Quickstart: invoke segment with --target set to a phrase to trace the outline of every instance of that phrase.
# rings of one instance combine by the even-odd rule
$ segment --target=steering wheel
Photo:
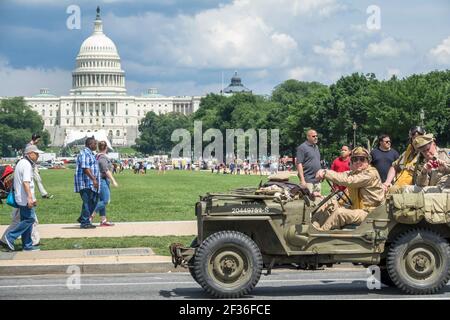
[[[314,212],[324,204],[339,193],[342,191],[338,190],[334,190],[317,204],[316,209]],[[341,198],[337,199],[340,200],[340,199]]]
[[[334,194],[337,194],[337,201],[340,201],[341,199],[344,201],[344,205],[350,207],[352,206],[352,202],[348,195],[343,191],[338,190],[340,189],[335,189],[331,183],[328,179],[325,179],[329,185],[332,191],[336,193]]]
[[[338,189],[333,189],[332,187],[332,192],[323,199],[318,203],[315,210],[311,213],[311,217],[315,216],[314,215],[320,207],[321,207],[327,202],[334,197],[337,196],[337,201],[339,201],[344,198],[344,195],[346,197],[348,201],[343,200],[345,205],[350,205],[351,207],[351,201],[347,195],[342,191]],[[329,183],[328,179],[327,182]]]

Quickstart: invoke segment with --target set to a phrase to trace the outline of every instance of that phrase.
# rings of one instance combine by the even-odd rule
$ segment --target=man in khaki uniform
[[[352,202],[352,209],[342,208],[335,199],[330,203],[326,204],[326,208],[316,213],[313,218],[313,225],[317,230],[327,231],[336,228],[341,228],[346,225],[351,224],[361,224],[370,212],[384,202],[385,198],[385,194],[378,171],[374,167],[370,166],[370,155],[368,151],[361,147],[356,147],[351,154],[351,158],[350,171],[340,173],[330,170],[322,169],[317,172],[316,178],[320,180],[325,178],[334,183],[347,187],[349,192],[349,196]]]
[[[405,152],[403,152],[397,160],[393,162],[388,174],[386,181],[383,183],[386,193],[389,189],[389,193],[397,193],[403,186],[414,185],[417,178],[417,173],[421,170],[423,163],[423,157],[418,151],[414,149],[413,142],[416,137],[424,135],[426,132],[422,127],[417,126],[410,129],[409,134],[409,143]]]
[[[436,145],[433,134],[427,134],[425,135],[416,137],[413,142],[414,148],[420,152],[425,159],[425,163],[422,169],[418,173],[416,184],[413,186],[408,186],[404,188],[404,192],[408,193],[411,192],[424,192],[429,193],[450,192],[450,161],[449,150],[440,148]]]

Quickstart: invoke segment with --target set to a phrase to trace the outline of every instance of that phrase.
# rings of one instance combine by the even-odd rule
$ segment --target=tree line
[[[276,86],[270,96],[262,96],[246,93],[238,94],[228,97],[212,93],[201,99],[199,110],[188,116],[177,113],[157,114],[149,111],[139,124],[140,137],[136,141],[135,150],[145,154],[168,154],[177,143],[170,140],[174,129],[185,128],[193,135],[194,121],[202,121],[203,132],[210,128],[220,129],[225,137],[225,129],[279,129],[280,155],[295,155],[295,148],[305,140],[305,132],[310,128],[314,128],[319,134],[319,144],[323,158],[330,160],[334,158],[342,145],[353,145],[353,124],[356,124],[356,145],[372,146],[377,136],[383,133],[389,134],[393,141],[393,147],[400,151],[405,149],[409,127],[423,123],[425,129],[435,135],[439,146],[450,146],[450,70],[446,70],[411,76],[401,79],[394,76],[388,80],[378,80],[373,73],[367,74],[355,73],[341,78],[329,86],[320,83],[288,80]],[[14,156],[16,151],[21,150],[30,139],[32,133],[37,132],[43,136],[41,147],[45,148],[50,141],[48,132],[44,130],[44,124],[40,115],[27,106],[22,97],[0,100],[0,157]],[[424,116],[421,120],[421,109]]]
[[[413,126],[422,124],[428,132],[435,134],[438,144],[445,147],[450,145],[450,70],[446,70],[411,76],[401,79],[394,76],[388,80],[378,80],[373,73],[367,74],[355,73],[341,78],[329,86],[320,83],[288,80],[275,87],[271,95],[267,97],[250,94],[238,94],[228,97],[216,94],[209,94],[201,100],[198,111],[188,116],[174,113],[159,115],[149,111],[139,126],[141,136],[136,141],[135,148],[144,154],[169,153],[176,143],[171,141],[171,133],[178,128],[184,128],[193,133],[194,121],[203,121],[203,132],[211,127],[221,130],[225,137],[225,129],[280,129],[280,155],[295,155],[296,147],[305,140],[305,132],[310,128],[314,128],[319,134],[319,144],[324,159],[330,160],[335,157],[343,144],[353,146],[354,132],[356,136],[356,145],[374,146],[377,136],[384,133],[389,134],[393,141],[393,147],[399,151],[403,151],[408,143],[408,131]]]
[[[41,140],[39,146],[45,148],[50,142],[50,136],[48,132],[43,129],[44,123],[42,118],[38,113],[34,111],[27,105],[22,97],[13,97],[15,98],[4,99],[0,100],[0,157],[11,157],[15,156],[24,149],[25,145],[30,141],[33,133],[37,133],[41,135]]]

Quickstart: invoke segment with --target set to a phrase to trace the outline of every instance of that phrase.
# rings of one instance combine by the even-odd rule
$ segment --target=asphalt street
[[[0,300],[13,299],[68,299],[72,300],[81,299],[105,299],[134,300],[144,299],[155,300],[178,299],[211,299],[188,273],[180,272],[174,273],[164,273],[100,275],[83,275],[79,278],[73,275],[61,276],[32,276],[0,277]],[[273,270],[272,275],[268,276],[263,275],[251,295],[244,299],[248,300],[255,299],[261,300],[270,299],[296,300],[373,299],[450,299],[450,285],[448,284],[441,293],[429,296],[411,296],[402,294],[399,290],[383,286],[379,289],[369,290],[367,284],[368,276],[363,269],[349,270],[297,271]]]

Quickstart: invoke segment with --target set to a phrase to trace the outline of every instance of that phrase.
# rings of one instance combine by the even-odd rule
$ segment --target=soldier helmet
[[[357,157],[366,157],[370,163],[371,161],[371,156],[368,150],[360,146],[358,146],[352,150],[350,158]]]
[[[427,132],[420,126],[416,126],[412,127],[409,131],[409,135],[411,138],[414,134],[418,133],[419,135],[423,135]]]
[[[413,141],[413,146],[415,150],[417,150],[422,147],[434,141],[434,137],[433,134],[424,134],[426,135],[417,136]]]

